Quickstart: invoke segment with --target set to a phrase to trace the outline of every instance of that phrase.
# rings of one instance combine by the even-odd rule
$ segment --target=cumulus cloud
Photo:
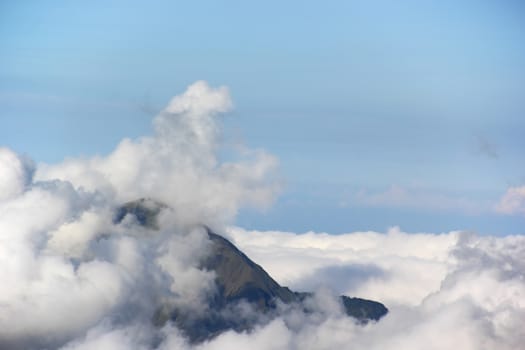
[[[88,159],[70,159],[55,165],[40,165],[35,176],[38,181],[58,179],[72,183],[75,187],[99,192],[109,199],[122,202],[144,197],[154,198],[172,207],[179,222],[200,223],[219,226],[235,217],[239,207],[244,205],[263,207],[270,205],[280,186],[276,178],[277,159],[262,150],[245,150],[230,162],[220,162],[217,155],[220,147],[220,114],[228,111],[233,107],[227,87],[212,88],[206,82],[200,81],[188,87],[187,91],[173,98],[153,121],[155,134],[151,137],[143,137],[135,140],[124,139],[108,157],[96,157]]]
[[[0,348],[57,348],[63,345],[67,348],[133,348],[152,348],[160,334],[152,325],[152,318],[160,305],[189,309],[193,313],[206,312],[203,300],[215,292],[214,272],[199,269],[200,262],[207,253],[210,244],[206,230],[196,224],[203,224],[219,229],[233,219],[239,207],[244,205],[267,206],[280,188],[275,176],[277,160],[263,151],[246,149],[228,162],[220,161],[217,155],[221,145],[220,115],[233,108],[227,87],[212,88],[202,80],[190,86],[184,93],[173,98],[153,121],[154,136],[123,140],[110,155],[83,159],[70,159],[58,164],[41,164],[35,169],[33,163],[5,148],[0,148],[0,277],[3,286],[0,290]],[[139,198],[153,198],[169,208],[160,213],[157,232],[133,225],[132,218],[124,218],[121,223],[114,223],[114,209],[125,202]]]
[[[520,187],[510,187],[500,199],[494,208],[497,212],[510,215],[515,214],[525,214],[525,186]]]
[[[0,202],[11,198],[23,192],[33,176],[33,166],[32,162],[19,156],[9,149],[0,147]]]
[[[332,349],[336,348],[375,349],[451,349],[519,349],[525,342],[525,238],[520,236],[484,237],[462,232],[408,234],[395,227],[385,233],[359,232],[340,235],[322,233],[256,232],[225,226],[232,223],[238,209],[246,205],[261,207],[268,206],[279,189],[279,181],[275,174],[277,159],[261,150],[244,150],[230,161],[222,161],[217,155],[221,145],[220,115],[233,107],[227,88],[213,88],[204,82],[197,82],[180,95],[173,98],[153,121],[154,135],[135,139],[125,139],[108,155],[37,166],[7,148],[0,150],[0,349],[87,349]],[[195,224],[206,224],[226,233],[237,245],[282,284],[301,290],[317,290],[316,294],[305,302],[311,313],[288,305],[280,305],[275,317],[260,317],[249,305],[239,304],[226,312],[260,321],[252,332],[226,332],[202,344],[190,344],[181,332],[169,321],[162,328],[151,321],[161,304],[179,308],[195,314],[210,312],[203,301],[215,293],[214,272],[200,269],[199,262],[208,254],[210,246],[206,230]],[[343,313],[336,297],[339,293],[383,301],[391,312],[379,322],[360,325]],[[158,231],[140,227],[128,215],[119,223],[114,222],[114,209],[123,203],[138,198],[152,198],[166,204],[158,219]]]

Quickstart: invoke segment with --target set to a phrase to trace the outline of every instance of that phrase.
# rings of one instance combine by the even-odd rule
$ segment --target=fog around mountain
[[[214,88],[201,81],[190,86],[184,93],[173,98],[153,121],[154,135],[122,140],[109,155],[67,160],[57,164],[35,164],[30,159],[5,148],[0,149],[0,343],[0,348],[121,349],[327,349],[341,348],[370,349],[519,349],[525,342],[525,240],[523,236],[491,237],[465,232],[433,233],[406,233],[396,227],[386,232],[357,232],[334,236],[324,233],[300,233],[248,231],[234,226],[238,210],[245,207],[268,208],[282,186],[278,173],[278,159],[267,152],[229,143],[222,139],[220,116],[233,107],[227,87]],[[256,325],[252,331],[229,331],[198,344],[192,344],[173,321],[157,325],[152,320],[160,304],[184,310],[192,316],[209,313],[207,300],[216,293],[216,273],[200,265],[213,248],[205,226],[229,239],[258,264],[264,267],[279,284],[299,291],[310,290],[317,292],[309,300],[310,313],[286,307],[271,320],[261,316],[250,305],[240,304],[230,311],[253,319]],[[379,321],[364,325],[345,315],[338,299],[339,293],[383,301],[391,311]],[[160,211],[155,230],[137,224],[137,216],[126,215],[115,223],[115,209],[138,198],[151,198],[170,209]],[[226,159],[218,156],[225,146],[232,152]]]

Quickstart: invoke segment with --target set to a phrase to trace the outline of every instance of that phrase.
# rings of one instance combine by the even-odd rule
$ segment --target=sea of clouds
[[[110,155],[66,160],[58,164],[37,164],[7,148],[0,149],[0,349],[369,349],[525,349],[525,236],[491,237],[465,232],[435,233],[405,233],[395,227],[385,233],[360,232],[337,235],[321,233],[256,232],[232,226],[239,209],[246,206],[269,207],[279,191],[278,160],[265,152],[237,145],[227,159],[218,155],[226,144],[221,135],[221,115],[233,107],[226,87],[213,88],[201,80],[173,99],[153,121],[154,134],[136,139],[123,139]],[[292,310],[245,333],[227,332],[205,343],[192,346],[171,323],[155,328],[151,318],[161,304],[187,308],[193,312],[206,312],[205,300],[215,292],[214,272],[199,269],[199,263],[210,249],[206,231],[197,225],[206,225],[225,235],[250,257],[265,268],[279,283],[300,291],[317,290],[314,302],[323,306],[322,310],[308,315]],[[342,313],[334,298],[338,293],[382,301],[391,311],[379,322],[360,326]],[[139,198],[150,198],[165,204],[167,208],[159,216],[159,229],[154,231],[135,225],[131,216],[118,223],[113,222],[115,207]]]

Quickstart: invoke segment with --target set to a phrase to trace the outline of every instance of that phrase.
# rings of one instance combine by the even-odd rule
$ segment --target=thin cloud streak
[[[447,195],[439,192],[405,187],[397,185],[392,185],[384,191],[375,191],[373,192],[363,189],[358,192],[352,197],[341,202],[346,206],[353,203],[367,207],[377,207],[408,208],[412,209],[442,212],[460,212],[469,215],[477,215],[491,211],[492,202],[485,200],[476,200],[461,196],[457,196]]]

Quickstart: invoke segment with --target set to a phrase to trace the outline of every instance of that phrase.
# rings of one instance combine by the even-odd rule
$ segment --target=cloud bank
[[[228,232],[236,244],[265,268],[281,283],[300,290],[320,287],[320,283],[331,286],[339,293],[364,296],[385,302],[390,310],[389,314],[377,324],[359,327],[346,320],[329,317],[312,329],[308,321],[296,332],[287,331],[288,341],[282,348],[332,349],[337,348],[362,349],[449,349],[457,347],[464,349],[521,349],[525,341],[525,236],[485,237],[465,232],[454,232],[438,234],[422,233],[405,233],[394,227],[386,233],[360,232],[338,235],[318,233],[261,232],[230,228]]]
[[[395,228],[385,233],[361,232],[335,236],[321,233],[256,232],[230,226],[239,208],[246,206],[264,207],[270,205],[280,186],[276,175],[277,159],[263,151],[244,149],[227,162],[217,156],[222,146],[220,116],[233,107],[227,88],[213,88],[204,82],[197,82],[172,100],[153,120],[154,135],[122,141],[110,155],[83,159],[69,159],[59,164],[35,166],[32,162],[8,149],[0,149],[0,349],[283,349],[426,349],[519,349],[525,342],[525,239],[519,236],[483,237],[461,232],[408,234]],[[204,230],[195,224],[205,224],[225,233],[243,250],[281,283],[298,289],[318,291],[310,303],[324,307],[310,315],[284,306],[280,316],[263,322],[253,331],[243,333],[227,332],[203,344],[191,345],[173,324],[155,328],[151,319],[161,304],[183,307],[194,313],[208,312],[203,301],[215,292],[214,273],[199,269],[198,262],[207,254],[210,243]],[[378,323],[359,325],[343,314],[333,298],[339,293],[379,300],[387,304],[391,312]],[[114,223],[114,208],[136,198],[152,198],[168,205],[159,218],[159,230],[154,232],[134,224],[133,217],[126,217],[119,223]],[[240,307],[236,312],[251,312]]]

